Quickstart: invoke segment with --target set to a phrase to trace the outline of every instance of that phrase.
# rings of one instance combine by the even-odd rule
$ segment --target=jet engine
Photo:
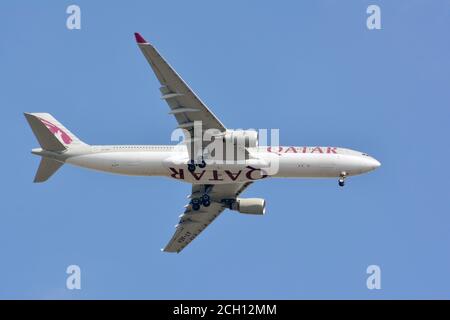
[[[237,211],[241,213],[246,214],[264,215],[265,213],[265,201],[264,199],[256,198],[236,198],[236,201],[231,205],[231,209]]]

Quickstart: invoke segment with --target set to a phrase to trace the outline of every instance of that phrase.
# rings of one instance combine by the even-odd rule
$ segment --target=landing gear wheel
[[[203,200],[202,203],[204,207],[209,207],[211,203],[210,200]]]
[[[201,199],[197,198],[195,198],[191,200],[192,208],[195,212],[196,211],[200,209]]]
[[[190,160],[192,161],[189,161],[188,165],[188,169],[190,172],[194,172],[195,170],[195,164],[194,160]]]
[[[206,167],[206,163],[203,159],[201,162],[201,163],[198,164],[198,167],[202,169]]]
[[[340,173],[340,177],[338,181],[339,186],[342,187],[345,185],[345,179],[347,175],[348,174],[344,171]]]
[[[207,194],[203,194],[201,198],[203,202],[206,201],[210,201],[210,196]]]

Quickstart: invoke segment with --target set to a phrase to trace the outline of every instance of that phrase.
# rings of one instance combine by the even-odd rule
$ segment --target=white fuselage
[[[251,150],[252,158],[242,163],[208,164],[204,169],[198,168],[192,173],[187,169],[188,155],[186,147],[182,145],[173,146],[167,145],[134,145],[128,146],[112,145],[110,146],[90,146],[79,149],[68,150],[64,155],[64,162],[78,166],[117,174],[143,176],[162,176],[194,184],[220,184],[225,183],[248,182],[270,177],[297,178],[330,178],[356,175],[368,172],[380,166],[379,162],[366,154],[348,149],[336,147],[270,147],[260,146]]]

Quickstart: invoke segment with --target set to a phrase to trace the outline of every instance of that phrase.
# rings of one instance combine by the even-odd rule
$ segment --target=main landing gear
[[[211,203],[210,197],[208,194],[204,194],[201,197],[197,198],[193,198],[191,201],[192,208],[194,211],[198,211],[201,207],[202,204],[205,207],[209,207]]]
[[[342,187],[346,184],[345,183],[346,174],[344,171],[343,174],[342,172],[338,181],[339,186]]]
[[[206,167],[206,162],[202,159],[203,160],[199,163],[197,163],[193,160],[189,160],[191,161],[188,163],[188,169],[190,172],[194,172],[196,170],[196,166],[197,166],[202,169]]]

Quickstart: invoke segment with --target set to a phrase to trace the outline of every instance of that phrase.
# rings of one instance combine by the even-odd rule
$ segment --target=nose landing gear
[[[344,172],[342,172],[338,181],[339,186],[342,187],[346,184],[345,183],[346,173]]]

